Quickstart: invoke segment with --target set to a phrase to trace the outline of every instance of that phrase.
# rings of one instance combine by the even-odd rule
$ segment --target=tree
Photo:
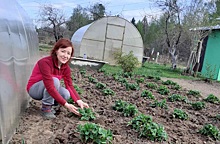
[[[131,21],[131,22],[136,28],[136,21],[134,17],[133,17]]]
[[[62,11],[56,8],[55,8],[51,5],[44,5],[40,10],[40,17],[39,21],[41,21],[45,26],[46,27],[50,27],[53,29],[46,32],[51,33],[52,33],[55,39],[55,41],[58,41],[59,38],[63,37],[63,31],[62,27],[65,23],[65,17]]]
[[[177,61],[178,53],[177,48],[180,41],[180,38],[182,34],[182,28],[180,15],[181,11],[181,9],[177,2],[177,0],[158,0],[157,3],[158,5],[164,12],[163,16],[165,20],[164,32],[166,39],[166,43],[168,50],[168,51],[171,56],[171,61],[173,70],[174,69],[177,67]]]
[[[103,17],[104,17],[106,12],[105,11],[105,6],[99,3],[97,3],[92,6],[90,6],[89,10],[92,14],[93,18],[94,21],[99,19]]]
[[[66,23],[68,30],[72,32],[72,34],[81,27],[86,25],[90,23],[91,21],[89,20],[89,16],[85,8],[82,8],[79,4],[77,7],[73,9],[73,11],[72,15],[68,21]]]

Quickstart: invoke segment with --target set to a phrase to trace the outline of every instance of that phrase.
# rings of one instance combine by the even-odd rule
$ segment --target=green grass
[[[40,44],[39,45],[39,50],[42,51],[47,52],[52,51],[50,50],[54,47],[52,45]]]
[[[135,74],[139,75],[143,75],[148,76],[148,75],[153,76],[164,77],[171,78],[188,79],[198,80],[202,78],[200,78],[191,76],[187,76],[183,75],[182,76],[183,70],[184,69],[178,68],[175,70],[171,69],[171,67],[170,66],[166,66],[161,64],[149,63],[145,63],[142,67],[136,68],[134,71]],[[104,68],[107,73],[114,74],[120,72],[122,72],[122,68],[121,70],[120,66],[111,66],[107,64],[106,64],[101,68]]]

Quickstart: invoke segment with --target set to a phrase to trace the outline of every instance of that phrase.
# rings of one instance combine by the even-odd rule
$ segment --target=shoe
[[[54,111],[56,114],[56,111],[54,110],[52,110],[52,106],[50,105],[48,105],[42,104],[42,110],[41,108],[42,112],[42,116],[47,119],[52,119],[57,117],[54,115]]]
[[[53,114],[56,114],[56,111],[52,106],[51,111]]]
[[[52,111],[48,112],[42,111],[42,116],[47,119],[53,119],[57,117],[53,114],[53,112]]]

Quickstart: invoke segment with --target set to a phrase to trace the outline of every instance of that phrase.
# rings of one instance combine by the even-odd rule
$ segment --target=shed
[[[196,51],[197,55],[199,53],[201,53],[200,57],[198,58],[200,59],[199,62],[200,62],[198,70],[204,76],[208,78],[211,78],[215,80],[220,80],[220,55],[219,57],[220,51],[220,26],[218,25],[214,26],[206,27],[201,27],[193,29],[190,30],[195,31],[201,31],[205,32],[209,31],[208,35],[205,37],[201,44],[198,44],[198,46],[201,45],[201,49],[197,48]]]
[[[104,61],[106,61],[110,64],[114,64],[115,62],[114,57],[114,53],[118,51],[122,51],[123,53],[127,54],[131,51],[133,51],[133,54],[138,58],[139,62],[142,62],[143,54],[143,41],[141,36],[139,32],[133,24],[123,18],[110,16],[109,17],[105,17],[100,19],[77,30],[73,35],[71,39],[75,49],[74,56],[77,57],[83,57],[85,53],[87,57],[93,59]]]
[[[0,0],[0,63],[0,143],[7,144],[11,138],[15,131],[19,123],[20,116],[25,110],[28,105],[30,98],[27,94],[26,87],[27,81],[30,75],[32,67],[38,58],[38,39],[36,31],[34,25],[32,21],[22,7],[14,0]]]

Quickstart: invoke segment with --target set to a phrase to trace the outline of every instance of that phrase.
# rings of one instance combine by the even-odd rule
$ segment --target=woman
[[[80,115],[77,109],[78,108],[73,105],[68,103],[69,102],[65,101],[71,97],[80,107],[80,108],[89,107],[88,104],[83,102],[74,88],[72,84],[71,74],[71,70],[68,64],[72,55],[73,55],[74,51],[73,45],[72,44],[70,40],[62,38],[57,41],[53,48],[51,52],[51,55],[43,58],[38,61],[35,65],[27,85],[27,90],[29,94],[33,99],[42,101],[42,113],[43,117],[48,118],[55,118],[54,112],[52,109],[53,104],[54,106],[54,101],[58,102],[61,105],[65,107],[71,112],[75,113],[76,115]],[[63,78],[65,84],[65,88],[60,85],[60,80]]]

